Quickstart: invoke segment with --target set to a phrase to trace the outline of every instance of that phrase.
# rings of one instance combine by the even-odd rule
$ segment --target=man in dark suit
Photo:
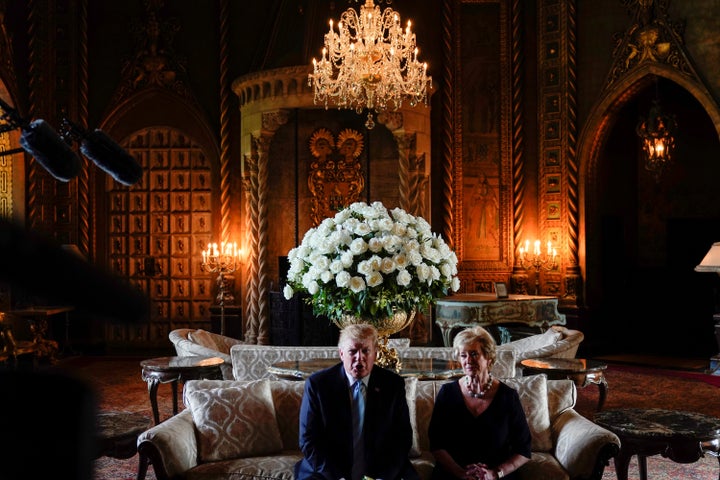
[[[418,480],[419,476],[407,457],[412,444],[412,433],[403,378],[392,371],[379,367],[373,368],[377,350],[377,331],[373,326],[364,324],[346,326],[340,333],[338,346],[341,363],[313,374],[307,379],[300,411],[299,442],[304,458],[295,465],[295,480],[362,480],[363,476],[385,480]],[[358,391],[364,388],[364,395],[353,396],[357,380],[362,381],[363,385],[358,384]],[[356,412],[360,412],[360,426],[356,426]]]

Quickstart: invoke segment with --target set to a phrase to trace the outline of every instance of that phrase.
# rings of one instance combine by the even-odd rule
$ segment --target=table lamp
[[[700,263],[700,264],[695,267],[695,271],[700,272],[714,272],[720,274],[720,242],[714,242],[707,253]]]
[[[695,267],[695,271],[700,272],[714,272],[720,275],[720,242],[714,242],[700,264]],[[720,351],[720,314],[713,314],[713,319],[715,323],[715,331],[716,341]],[[717,354],[710,359],[710,371],[713,372],[720,371],[720,353]]]

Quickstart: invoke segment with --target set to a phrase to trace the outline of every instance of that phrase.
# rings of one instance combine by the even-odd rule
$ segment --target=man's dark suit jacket
[[[295,476],[296,480],[315,479],[338,480],[342,478],[350,480],[353,461],[351,399],[347,377],[341,362],[334,366],[315,373],[306,380],[300,413],[299,444],[305,458],[295,465]],[[375,479],[394,480],[402,478],[406,480],[416,480],[420,478],[407,457],[412,444],[412,430],[405,393],[404,379],[395,373],[375,365],[371,372],[366,393],[364,437],[367,470],[366,475]]]

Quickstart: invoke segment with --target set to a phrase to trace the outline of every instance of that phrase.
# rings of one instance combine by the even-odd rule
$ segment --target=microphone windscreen
[[[25,151],[31,155],[54,177],[58,180],[66,182],[78,175],[81,169],[81,160],[77,154],[48,123],[40,118],[31,122],[28,127],[22,129],[20,142]]]
[[[86,134],[82,139],[80,149],[82,153],[93,161],[98,167],[102,169],[110,175],[117,181],[127,186],[130,186],[138,182],[142,177],[143,172],[142,168],[136,160],[124,149],[102,131],[96,128],[95,130]]]

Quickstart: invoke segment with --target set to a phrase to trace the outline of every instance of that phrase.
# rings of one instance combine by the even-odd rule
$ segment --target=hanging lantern
[[[636,131],[642,142],[642,148],[645,159],[645,169],[652,173],[658,182],[663,172],[671,160],[675,145],[675,135],[677,128],[677,123],[674,115],[667,114],[662,110],[659,100],[655,98],[646,118],[641,118],[637,126]]]

